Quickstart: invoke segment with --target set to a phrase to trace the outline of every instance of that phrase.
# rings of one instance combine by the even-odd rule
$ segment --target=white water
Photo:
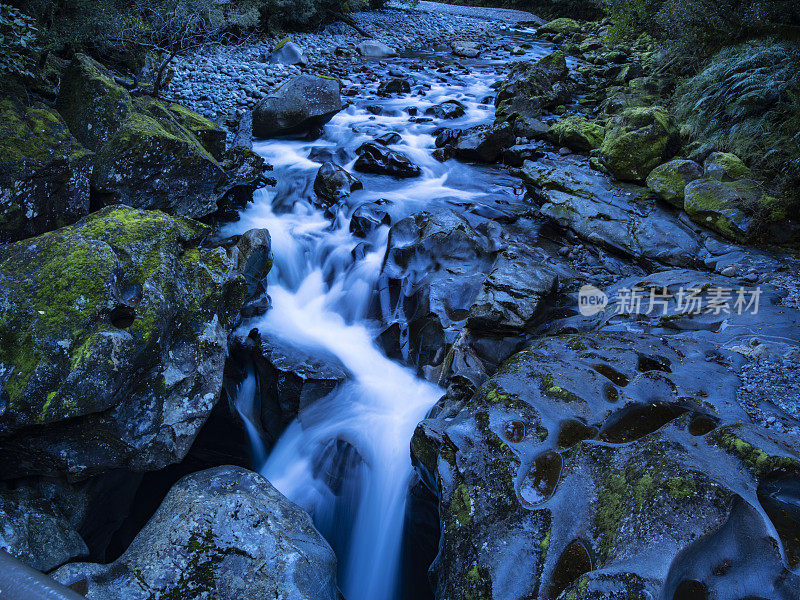
[[[408,97],[380,100],[384,107],[399,112],[394,116],[374,116],[354,105],[341,112],[327,125],[320,141],[269,140],[254,147],[274,166],[279,185],[275,190],[261,190],[238,222],[227,226],[225,234],[241,233],[253,227],[269,228],[275,260],[267,287],[274,306],[267,314],[246,324],[244,331],[256,326],[264,337],[274,335],[310,349],[321,349],[336,356],[353,375],[340,389],[309,407],[286,429],[263,465],[262,473],[286,496],[309,511],[338,554],[340,586],[347,600],[390,600],[397,597],[399,563],[407,486],[412,470],[409,445],[415,427],[441,395],[443,390],[416,377],[412,371],[386,358],[373,342],[376,332],[366,319],[388,240],[388,227],[380,227],[370,236],[364,256],[356,261],[351,252],[362,241],[349,234],[349,216],[359,204],[381,198],[392,202],[386,207],[395,222],[410,213],[433,206],[464,207],[480,205],[484,198],[513,195],[491,172],[452,162],[443,165],[430,157],[434,144],[431,123],[411,123],[402,108],[414,104],[420,111],[445,99],[457,98],[467,106],[467,115],[447,126],[464,127],[492,120],[492,107],[479,104],[496,77],[490,70],[465,75],[460,85],[444,86],[433,77],[426,97]],[[401,182],[385,176],[360,175],[365,189],[352,195],[332,221],[311,204],[313,178],[324,159],[318,153],[346,149],[349,162],[342,165],[352,171],[355,147],[387,131],[401,132],[402,142],[391,147],[405,153],[424,170],[421,177]],[[252,373],[242,384],[237,404],[242,415],[252,415],[252,399],[257,387]]]

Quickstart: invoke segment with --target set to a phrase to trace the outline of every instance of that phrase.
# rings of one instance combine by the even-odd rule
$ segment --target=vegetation
[[[32,51],[37,32],[33,19],[12,6],[0,4],[0,77],[11,75],[30,75],[30,69],[32,65]]]

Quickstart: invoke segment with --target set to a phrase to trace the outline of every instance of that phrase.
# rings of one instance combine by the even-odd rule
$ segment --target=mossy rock
[[[130,113],[117,131],[101,149],[96,158],[92,182],[106,204],[122,203],[138,208],[162,210],[174,215],[195,218],[206,216],[216,211],[219,187],[225,181],[225,173],[218,162],[201,143],[197,137],[172,116],[173,112],[158,101],[145,98],[136,100],[136,111]]]
[[[9,96],[0,102],[0,241],[11,241],[39,234],[76,221],[89,212],[89,178],[91,170],[91,153],[79,144],[70,133],[64,121],[56,111],[41,103],[27,105]]]
[[[499,88],[495,103],[496,122],[512,122],[520,120],[530,122],[539,118],[546,110],[553,110],[564,104],[570,99],[572,91],[565,81],[568,71],[563,53],[555,52],[537,61],[522,61],[515,64],[510,70]]]
[[[0,355],[8,407],[0,422],[0,436],[4,436],[0,477],[62,470],[75,474],[127,465],[158,468],[182,458],[217,397],[227,346],[227,332],[245,299],[247,286],[225,249],[205,250],[198,246],[210,229],[199,223],[120,205],[99,210],[75,225],[0,248],[0,285],[5,302],[0,311]],[[36,433],[24,430],[38,424]]]
[[[684,209],[692,220],[732,240],[743,241],[747,238],[752,216],[758,207],[758,201],[763,195],[755,183],[748,180],[727,183],[714,179],[701,178],[690,183],[685,188]]]
[[[601,126],[581,116],[569,116],[560,120],[551,126],[549,133],[550,137],[556,143],[574,150],[581,151],[589,151],[600,147],[603,141],[605,134],[605,129]]]
[[[599,162],[618,180],[639,182],[644,181],[653,169],[674,156],[680,146],[680,137],[677,129],[667,110],[661,107],[631,108],[611,120],[607,126],[605,139],[599,150]]]
[[[648,176],[646,181],[647,187],[666,201],[678,207],[683,208],[686,186],[693,181],[703,177],[702,168],[694,161],[683,159],[676,159],[656,167]]]
[[[751,178],[751,171],[737,155],[731,153],[717,152],[713,152],[708,156],[704,162],[704,168],[706,177],[723,181],[732,181]]]
[[[169,103],[168,109],[181,126],[194,135],[208,152],[217,160],[221,160],[225,151],[226,141],[226,132],[220,126],[199,114],[177,103]]]
[[[56,107],[63,116],[72,133],[83,145],[94,151],[99,150],[110,138],[133,109],[132,98],[125,88],[115,82],[113,73],[86,55],[78,54],[66,70],[62,80]]]
[[[576,33],[581,30],[581,25],[578,21],[568,18],[558,18],[541,26],[538,31],[539,33],[558,34],[567,35]]]

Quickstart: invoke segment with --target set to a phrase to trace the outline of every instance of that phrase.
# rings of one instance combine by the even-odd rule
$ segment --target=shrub
[[[752,167],[761,171],[789,196],[796,200],[800,199],[800,80],[797,76],[800,65],[800,47],[797,43],[762,40],[749,42],[726,48],[717,53],[702,70],[678,88],[675,99],[677,116],[684,123],[692,137],[709,147],[737,154]]]
[[[35,41],[37,29],[34,25],[34,20],[16,8],[0,3],[0,77],[27,75],[31,75],[30,69],[33,62],[33,48]]]

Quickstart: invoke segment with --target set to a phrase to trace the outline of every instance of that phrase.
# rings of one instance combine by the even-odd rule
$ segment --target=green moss
[[[509,398],[508,394],[503,392],[498,388],[492,388],[487,391],[485,396],[486,400],[492,404],[498,404],[505,401]]]
[[[636,481],[633,488],[635,501],[637,510],[640,510],[644,504],[653,492],[656,486],[652,477],[648,472]]]
[[[472,501],[470,497],[469,490],[464,484],[461,484],[454,490],[450,505],[450,522],[452,527],[461,527],[466,526],[470,523],[472,515]]]
[[[757,476],[762,476],[779,469],[785,469],[795,471],[800,471],[800,462],[789,457],[777,456],[772,456],[735,435],[736,426],[720,427],[711,434],[717,445],[735,456]]]
[[[595,516],[595,524],[600,541],[600,550],[604,556],[608,556],[614,548],[614,544],[625,512],[624,496],[627,485],[625,472],[611,473],[604,481],[604,486],[598,491],[597,506],[597,512]]]
[[[539,545],[542,552],[543,559],[549,548],[551,537],[551,532],[552,531],[548,530],[545,535],[543,539],[541,540]]]
[[[273,52],[277,51],[284,47],[285,45],[291,41],[290,36],[286,36],[276,44],[273,49]]]
[[[465,583],[463,593],[463,600],[492,600],[491,578],[487,569],[478,563],[475,563],[466,573]]]
[[[697,485],[693,478],[673,477],[674,478],[667,479],[664,484],[667,491],[671,496],[677,499],[685,499],[694,495],[697,491]]]

